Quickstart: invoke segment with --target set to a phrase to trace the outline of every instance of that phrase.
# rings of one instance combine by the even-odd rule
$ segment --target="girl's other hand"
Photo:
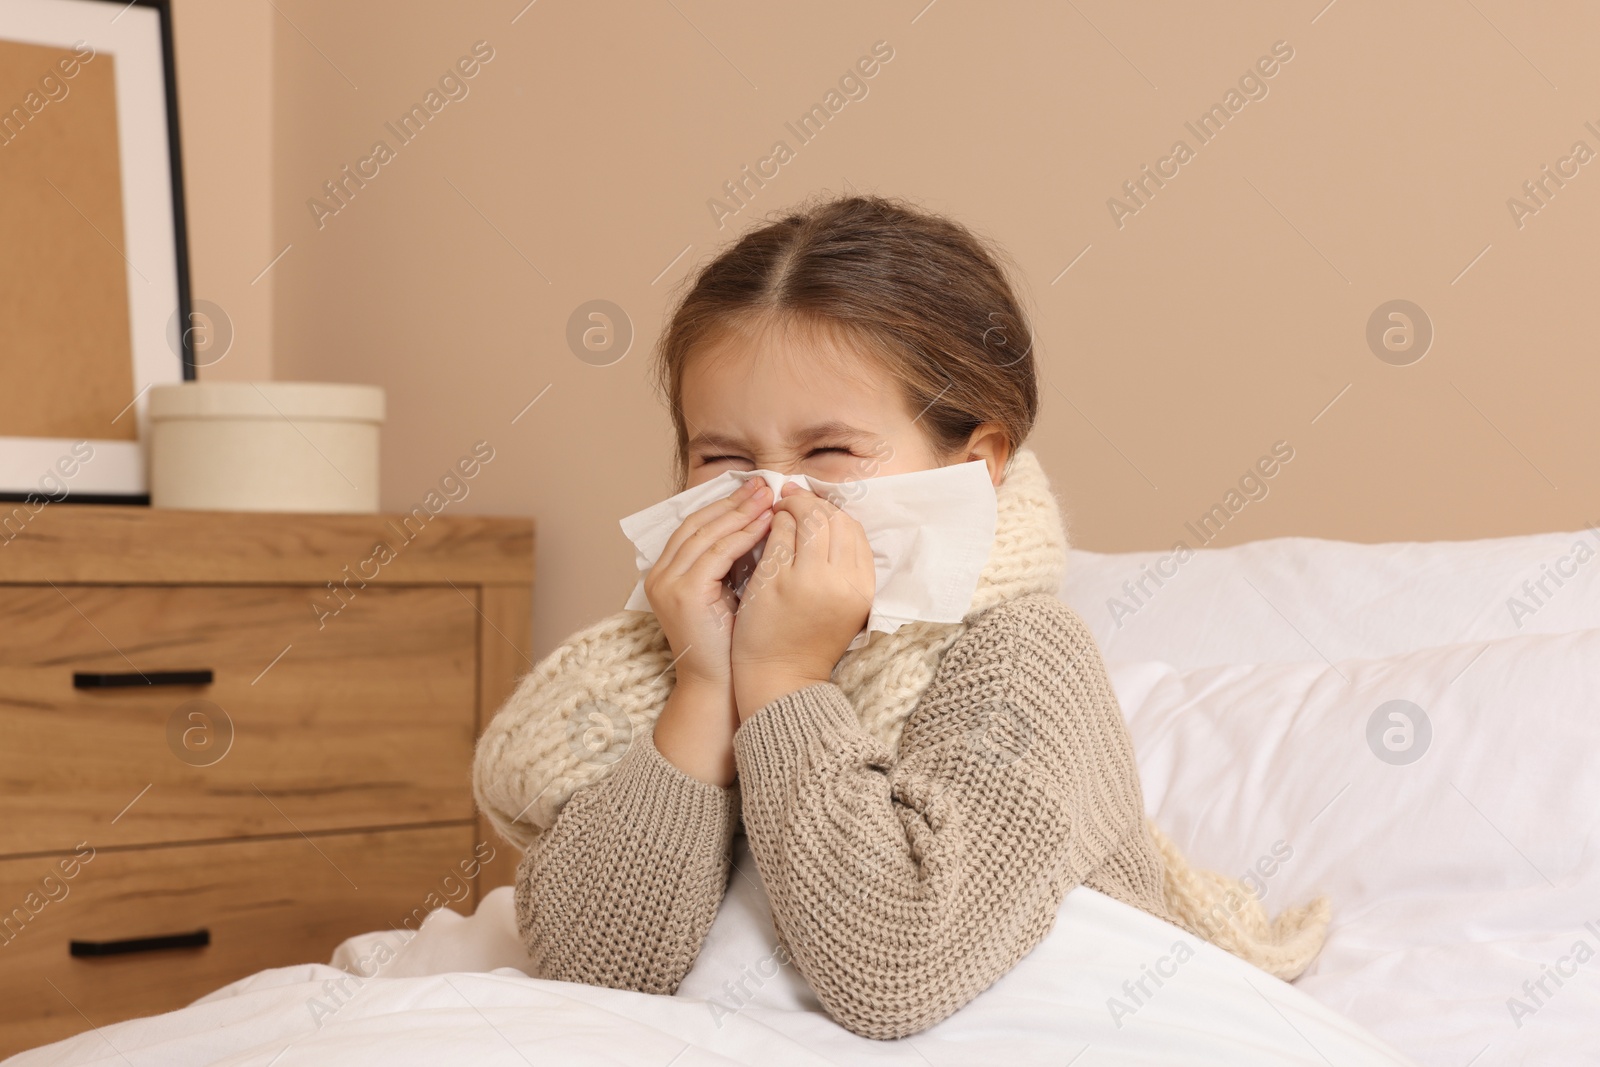
[[[644,589],[675,657],[677,678],[726,687],[731,684],[730,648],[737,599],[724,582],[734,563],[766,536],[772,519],[771,490],[763,479],[753,478],[730,495],[691,513],[671,536],[661,554],[644,579]]]
[[[746,588],[733,635],[732,654],[735,695],[741,722],[773,699],[814,682],[829,681],[834,667],[868,619],[875,590],[875,565],[871,547],[862,525],[832,503],[790,482],[774,508],[771,531],[760,560]]]

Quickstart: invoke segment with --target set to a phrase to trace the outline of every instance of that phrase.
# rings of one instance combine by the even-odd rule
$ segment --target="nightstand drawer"
[[[248,842],[111,851],[83,848],[75,866],[60,866],[65,857],[39,856],[0,861],[0,951],[11,964],[0,971],[0,1057],[112,1022],[176,1009],[228,983],[266,968],[327,961],[339,943],[354,934],[393,927],[415,930],[429,909],[442,903],[470,915],[472,903],[464,877],[477,857],[472,825],[411,830],[302,836]],[[206,945],[140,949],[139,941],[175,937]]]
[[[0,777],[6,795],[0,827],[0,854],[69,851],[79,840],[100,847],[472,819],[469,769],[475,733],[478,619],[474,590],[427,586],[358,588],[353,582],[342,603],[329,589],[303,586],[0,586]]]

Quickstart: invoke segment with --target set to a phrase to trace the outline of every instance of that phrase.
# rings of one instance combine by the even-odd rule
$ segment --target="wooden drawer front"
[[[466,825],[410,830],[321,835],[232,843],[96,852],[67,879],[57,865],[61,857],[29,857],[0,861],[0,908],[6,908],[0,942],[0,1057],[109,1023],[176,1009],[226,984],[266,968],[327,961],[338,944],[350,935],[394,927],[415,930],[432,905],[471,912],[470,887],[463,878],[476,858],[473,827]],[[209,945],[87,957],[70,955],[72,940],[100,943],[202,931],[209,933]]]
[[[319,622],[311,606],[332,596],[307,587],[0,586],[0,854],[70,851],[81,840],[97,847],[472,819],[470,779],[476,696],[477,591],[438,587],[361,588],[338,615]],[[76,671],[150,675],[198,669],[215,672],[210,685],[74,688]],[[221,749],[223,714],[232,725],[231,747]]]

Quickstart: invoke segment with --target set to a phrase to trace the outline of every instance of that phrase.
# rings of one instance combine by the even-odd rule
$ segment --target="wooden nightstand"
[[[0,1056],[123,1019],[170,1010],[261,968],[327,960],[340,940],[390,926],[414,929],[433,906],[470,913],[481,893],[511,880],[518,856],[476,816],[470,782],[474,739],[530,664],[533,522],[495,518],[190,512],[51,504],[18,531],[0,529],[0,999]]]

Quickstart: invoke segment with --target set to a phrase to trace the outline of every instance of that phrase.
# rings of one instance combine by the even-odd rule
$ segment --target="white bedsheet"
[[[818,1011],[765,1005],[798,980],[784,968],[741,1008],[685,993],[664,997],[528,978],[512,966],[476,969],[518,956],[510,889],[491,892],[471,918],[436,911],[381,975],[358,982],[348,971],[318,963],[267,970],[225,987],[176,1012],[104,1027],[8,1060],[16,1067],[104,1064],[128,1067],[361,1065],[606,1063],[659,1067],[704,1064],[964,1064],[1191,1065],[1395,1065],[1411,1063],[1351,1022],[1295,989],[1172,926],[1086,887],[1070,892],[1046,941],[978,999],[929,1031],[898,1042],[878,1042],[852,1035]],[[696,979],[709,990],[738,975],[741,947],[761,949],[753,883],[737,875]],[[336,959],[370,958],[378,942],[398,936],[388,931],[346,941]],[[1172,976],[1134,996],[1123,986],[1157,965]],[[1193,956],[1173,952],[1179,941],[1193,947]],[[1113,997],[1126,1009],[1115,1015],[1108,1005]],[[447,972],[399,977],[440,967]]]

